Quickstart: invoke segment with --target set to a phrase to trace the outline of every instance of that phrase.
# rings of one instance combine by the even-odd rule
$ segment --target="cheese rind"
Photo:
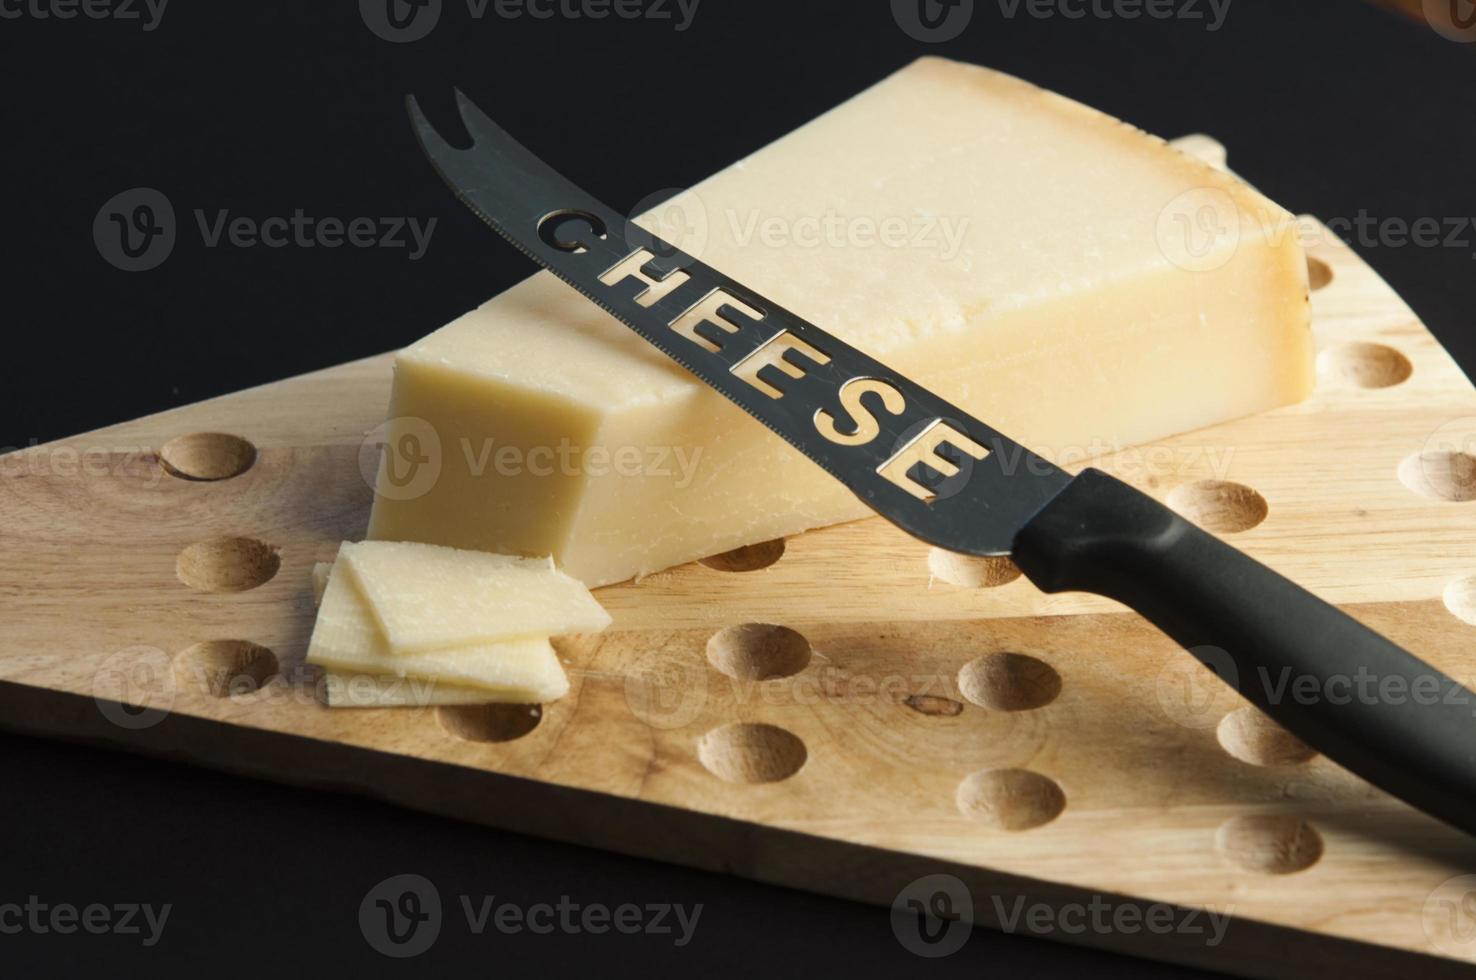
[[[583,584],[556,569],[550,558],[535,559],[454,549],[424,544],[370,541],[342,546],[339,561],[358,588],[392,652],[401,656],[469,645],[603,630],[612,620]]]
[[[1077,460],[1298,401],[1311,391],[1313,369],[1305,261],[1291,216],[1242,182],[1101,113],[997,72],[928,57],[636,221],[1049,457]],[[406,494],[382,470],[369,536],[554,556],[567,572],[593,586],[868,513],[839,483],[587,300],[542,272],[403,351],[396,363],[387,448],[409,433],[435,444],[436,478]]]
[[[336,568],[329,578],[309,647],[307,662],[339,675],[409,678],[476,688],[484,694],[483,700],[540,703],[556,700],[568,693],[569,681],[548,638],[529,638],[414,653],[396,653],[383,636],[351,576]]]

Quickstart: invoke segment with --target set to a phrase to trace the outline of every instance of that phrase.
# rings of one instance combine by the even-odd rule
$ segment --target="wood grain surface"
[[[960,563],[870,519],[597,591],[616,621],[608,632],[559,644],[575,684],[569,698],[544,706],[329,711],[303,658],[313,621],[312,566],[364,532],[392,358],[385,354],[0,458],[1,723],[10,729],[123,747],[258,777],[369,795],[449,816],[880,904],[961,888],[946,912],[980,924],[1254,976],[1301,977],[1315,967],[1362,978],[1415,969],[1432,976],[1469,974],[1476,944],[1476,842],[1388,798],[1286,736],[1135,615],[1090,595],[1043,596],[1005,564]],[[1326,228],[1307,220],[1320,385],[1308,402],[1096,460],[1469,683],[1476,658],[1476,390],[1404,303]],[[1223,151],[1202,136],[1182,145],[1211,157]],[[1219,934],[1209,912],[1231,917]]]

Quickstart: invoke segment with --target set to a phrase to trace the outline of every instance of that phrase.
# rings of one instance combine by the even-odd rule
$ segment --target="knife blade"
[[[1043,592],[1087,591],[1118,600],[1146,617],[1267,714],[1328,757],[1403,800],[1469,833],[1476,833],[1476,701],[1463,685],[1123,482],[1092,468],[1074,476],[789,310],[636,226],[543,163],[457,91],[455,96],[470,145],[456,147],[432,127],[413,98],[406,100],[416,135],[435,168],[467,206],[503,237],[826,469],[881,515],[921,540],[960,553],[1009,556]],[[1360,696],[1346,697],[1358,675]]]

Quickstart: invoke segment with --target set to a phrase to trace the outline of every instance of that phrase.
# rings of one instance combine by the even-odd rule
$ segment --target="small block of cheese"
[[[407,678],[478,688],[487,702],[541,703],[556,700],[568,692],[569,683],[558,657],[546,637],[535,637],[411,653],[397,653],[385,639],[352,577],[336,567],[328,582],[309,647],[307,661],[341,676],[354,675]]]
[[[995,71],[926,57],[636,221],[1049,458],[1069,463],[1299,401],[1310,393],[1314,374],[1306,266],[1292,216],[1240,180],[1107,115]],[[606,313],[545,271],[400,352],[369,536],[552,557],[592,587],[869,513],[840,483]],[[607,276],[630,276],[640,263],[621,262]],[[690,340],[686,313],[672,330]]]
[[[400,655],[472,644],[603,630],[612,620],[581,582],[557,570],[549,558],[534,559],[411,543],[370,541],[342,546],[339,560],[354,580],[391,648]]]
[[[409,707],[479,704],[489,703],[495,700],[486,690],[429,680],[360,674],[343,674],[327,671],[324,676],[326,706],[336,708]]]

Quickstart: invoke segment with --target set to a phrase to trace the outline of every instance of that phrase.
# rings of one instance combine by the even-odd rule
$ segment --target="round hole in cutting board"
[[[743,572],[759,570],[771,566],[781,558],[785,551],[785,541],[781,538],[741,547],[719,554],[700,559],[700,564],[711,569],[726,572]]]
[[[1476,499],[1476,457],[1461,451],[1437,451],[1418,453],[1404,459],[1398,469],[1399,478],[1407,488],[1426,497],[1451,502],[1467,502]]]
[[[973,773],[960,782],[956,792],[956,805],[962,814],[997,829],[1012,831],[1032,829],[1056,819],[1065,809],[1066,798],[1059,785],[1047,776],[1024,769],[990,769]]]
[[[1010,652],[984,654],[964,665],[959,671],[958,684],[960,692],[968,701],[985,708],[1000,711],[1020,711],[1040,708],[1050,703],[1059,695],[1062,684],[1060,676],[1050,665],[1032,656]]]
[[[738,680],[755,681],[790,676],[804,670],[811,658],[812,648],[805,636],[785,626],[757,623],[747,623],[726,628],[710,637],[706,647],[708,660],[718,671]]]
[[[1448,610],[1455,616],[1467,624],[1476,625],[1476,576],[1468,576],[1451,581],[1443,591],[1443,600]]]
[[[1217,738],[1223,749],[1233,757],[1249,764],[1268,767],[1296,765],[1308,761],[1316,755],[1315,751],[1256,708],[1247,706],[1227,714],[1218,725]]]
[[[1244,531],[1263,523],[1269,512],[1269,507],[1265,499],[1254,489],[1234,482],[1219,480],[1205,480],[1176,487],[1167,497],[1168,505],[1182,516],[1208,531],[1221,534]]]
[[[542,719],[543,711],[541,705],[497,703],[481,705],[442,705],[437,710],[437,718],[444,731],[455,737],[474,742],[507,742],[523,737],[536,729]]]
[[[1334,273],[1330,265],[1323,260],[1312,257],[1307,257],[1307,264],[1309,288],[1314,291],[1320,290],[1330,285],[1334,277]]]
[[[1302,871],[1316,863],[1323,855],[1324,845],[1317,831],[1300,818],[1292,815],[1264,814],[1252,814],[1233,817],[1225,821],[1216,831],[1216,848],[1227,861],[1247,870],[1269,874],[1288,874]]]
[[[1413,371],[1411,363],[1403,354],[1391,347],[1377,343],[1357,342],[1342,344],[1325,350],[1319,354],[1317,361],[1318,372],[1321,377],[1348,386],[1369,389],[1392,387],[1408,379]]]
[[[928,557],[929,570],[934,577],[950,584],[966,588],[995,588],[1009,583],[1021,577],[1021,570],[1006,556],[976,556],[960,554],[936,547],[931,547]]]
[[[255,445],[240,437],[223,433],[206,432],[180,436],[165,444],[159,451],[159,458],[167,473],[182,479],[197,481],[220,481],[239,475],[251,467],[258,456]]]
[[[213,640],[195,644],[182,651],[175,659],[174,670],[177,681],[209,695],[221,698],[254,692],[280,671],[278,657],[269,648],[244,640]]]
[[[807,749],[800,738],[787,730],[773,725],[757,723],[734,723],[715,728],[702,736],[697,745],[698,758],[704,767],[715,776],[733,783],[765,783],[783,780],[798,772],[807,760]]]
[[[241,537],[220,537],[197,542],[185,548],[177,557],[176,568],[178,580],[192,588],[209,593],[234,593],[255,588],[271,580],[280,568],[280,558],[275,548],[259,540]]]

